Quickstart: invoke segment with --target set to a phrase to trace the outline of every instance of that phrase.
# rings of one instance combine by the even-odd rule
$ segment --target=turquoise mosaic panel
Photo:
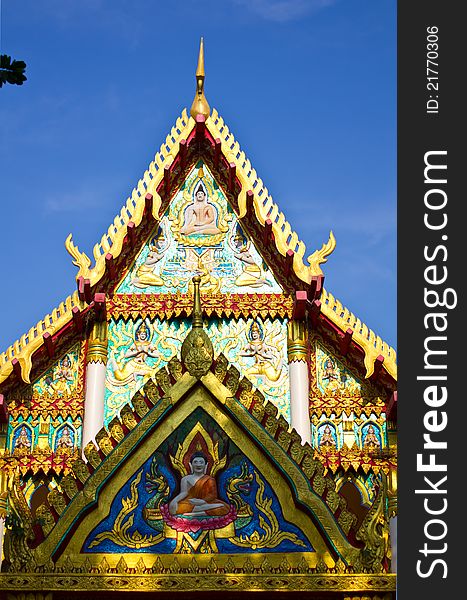
[[[347,396],[353,396],[360,393],[362,385],[360,381],[334,356],[328,352],[317,342],[316,349],[317,384],[320,391],[323,395],[334,396],[334,395]]]
[[[77,345],[63,356],[36,381],[33,384],[33,392],[35,396],[49,395],[62,396],[66,395],[72,392],[76,389],[78,381],[78,371],[79,345]]]
[[[191,327],[191,321],[185,319],[178,321],[131,319],[127,321],[120,319],[110,321],[108,328],[109,359],[107,364],[104,421],[106,425],[145,383],[174,356],[180,357],[181,345]],[[287,323],[285,319],[263,319],[243,320],[212,319],[205,325],[206,331],[213,344],[215,356],[221,353],[264,394],[265,398],[274,403],[285,418],[290,422],[290,400],[287,355]]]

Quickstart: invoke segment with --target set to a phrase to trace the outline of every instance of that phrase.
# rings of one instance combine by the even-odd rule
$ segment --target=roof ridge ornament
[[[213,362],[214,352],[212,343],[203,327],[202,309],[201,305],[200,290],[201,276],[196,276],[192,278],[193,284],[193,298],[192,327],[190,331],[183,342],[181,349],[181,357],[182,361],[190,375],[199,378],[207,374]]]
[[[206,99],[204,92],[204,81],[205,77],[204,60],[204,42],[203,37],[201,37],[197,68],[196,73],[196,81],[197,87],[194,100],[190,110],[190,115],[195,119],[198,114],[202,114],[207,119],[210,114],[210,107]]]

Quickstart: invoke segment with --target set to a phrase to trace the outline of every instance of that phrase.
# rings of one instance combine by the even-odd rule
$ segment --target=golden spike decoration
[[[195,119],[198,114],[202,114],[207,119],[210,114],[210,107],[206,99],[204,92],[204,81],[205,77],[204,60],[204,43],[203,38],[201,38],[199,51],[198,64],[196,72],[196,81],[197,87],[194,100],[190,110],[190,115]]]

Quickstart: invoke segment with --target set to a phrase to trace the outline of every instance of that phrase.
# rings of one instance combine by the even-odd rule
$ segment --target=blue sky
[[[205,36],[206,98],[221,114],[277,203],[311,254],[334,232],[338,245],[324,266],[326,288],[389,344],[396,346],[396,0],[181,0],[168,3],[146,0],[2,0],[2,52],[27,63],[27,80],[23,86],[4,86],[0,91],[0,190],[2,253],[0,293],[0,352],[10,345],[75,289],[75,269],[63,244],[70,231],[79,247],[89,253],[119,211],[184,107],[189,108],[193,99],[199,37]]]

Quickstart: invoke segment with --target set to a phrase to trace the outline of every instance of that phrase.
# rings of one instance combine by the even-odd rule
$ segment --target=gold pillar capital
[[[288,347],[287,351],[288,355],[288,362],[307,362],[308,353],[307,342],[307,330],[305,321],[292,320],[288,322]]]
[[[86,357],[86,363],[101,363],[106,364],[108,354],[107,325],[106,321],[99,322],[97,320],[94,324],[89,336]]]

